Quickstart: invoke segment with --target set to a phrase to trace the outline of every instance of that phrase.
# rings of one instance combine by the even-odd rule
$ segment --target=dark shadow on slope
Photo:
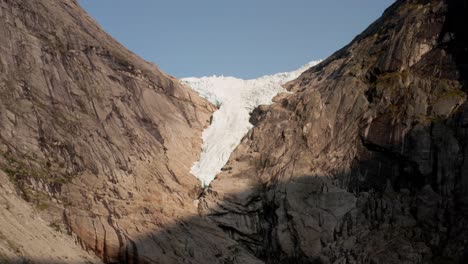
[[[416,126],[405,136],[404,145],[388,145],[376,142],[375,138],[363,137],[361,149],[357,159],[349,172],[333,172],[334,177],[327,175],[304,175],[293,178],[287,182],[274,182],[267,187],[257,184],[239,193],[224,193],[221,200],[211,199],[216,196],[216,190],[209,189],[200,206],[201,211],[206,215],[177,220],[145,236],[121,244],[120,253],[107,259],[107,263],[255,263],[255,260],[266,263],[394,263],[397,259],[403,263],[468,263],[468,168],[467,164],[468,122],[466,105],[450,119],[433,121],[427,126]],[[37,260],[12,260],[4,263],[53,263],[46,258]],[[395,128],[383,127],[389,131]]]
[[[468,172],[463,165],[468,130],[461,126],[463,111],[449,120],[433,122],[430,126],[415,128],[406,137],[404,146],[382,146],[369,139],[362,138],[361,160],[357,160],[350,172],[335,173],[335,179],[322,175],[305,175],[294,178],[287,182],[277,182],[266,187],[257,185],[243,192],[224,195],[224,199],[213,203],[205,198],[201,206],[208,217],[198,217],[181,221],[178,226],[168,227],[161,231],[135,241],[139,258],[144,258],[144,253],[138,249],[151,245],[161,248],[162,254],[175,255],[174,263],[202,263],[206,254],[216,254],[212,263],[244,263],[240,252],[244,250],[267,263],[328,263],[343,260],[360,263],[390,263],[397,260],[409,263],[468,263],[468,233],[465,227],[468,223]],[[209,221],[213,221],[225,234],[239,243],[240,247],[234,245],[229,249],[212,249],[222,245],[209,237],[217,232]],[[173,242],[180,245],[174,253],[161,244]],[[205,246],[191,247],[197,243]],[[284,249],[290,245],[290,252]]]
[[[468,1],[464,0],[448,0],[448,15],[442,33],[439,38],[439,42],[443,45],[445,50],[454,57],[458,66],[459,78],[462,82],[464,86],[464,91],[468,90],[467,84],[465,80],[468,80],[468,30],[465,25],[467,25],[468,23]]]
[[[212,263],[245,263],[242,259],[243,250],[268,263],[331,263],[338,261],[365,263],[390,263],[399,260],[403,263],[468,263],[468,232],[465,228],[468,224],[468,171],[465,162],[468,133],[465,118],[468,108],[465,104],[458,113],[448,120],[435,120],[427,126],[415,126],[406,136],[401,145],[387,145],[378,143],[372,138],[362,138],[362,147],[356,161],[350,171],[334,173],[334,178],[323,175],[303,175],[286,182],[271,183],[268,187],[253,185],[239,193],[224,194],[221,200],[209,200],[217,190],[212,190],[199,206],[208,217],[197,217],[180,221],[179,225],[166,228],[161,231],[135,241],[139,259],[146,255],[138,249],[151,245],[161,248],[161,254],[175,255],[174,262],[202,263],[206,254],[213,254]],[[241,246],[233,245],[227,249],[222,247],[223,243],[229,244],[225,239],[218,240],[209,238],[214,234],[219,235],[210,221]],[[174,254],[162,243],[175,242],[181,244]],[[390,126],[382,128],[391,131],[396,128]]]
[[[391,122],[379,122],[377,130],[387,133],[373,137],[362,137],[359,153],[350,171],[344,172],[331,172],[335,177],[320,175],[304,175],[287,182],[276,182],[248,199],[232,199],[221,201],[220,207],[229,209],[212,210],[211,218],[233,238],[240,242],[251,252],[268,263],[326,263],[338,261],[342,263],[393,263],[399,260],[405,263],[468,263],[468,233],[465,227],[468,223],[468,172],[466,164],[468,132],[466,125],[468,106],[464,104],[459,112],[447,120],[433,120],[428,126],[414,125],[399,145],[386,144],[379,140],[388,138],[389,134],[400,131],[397,126],[392,127]],[[263,219],[261,224],[240,227],[239,223],[255,223],[255,219]],[[238,204],[244,204],[244,211],[238,209]],[[283,249],[289,246],[291,250],[287,252]]]

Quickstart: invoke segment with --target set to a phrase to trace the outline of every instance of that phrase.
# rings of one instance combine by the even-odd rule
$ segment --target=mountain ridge
[[[447,20],[459,21],[467,7],[456,1],[396,1],[380,18],[348,45],[286,85],[291,94],[276,98],[274,105],[256,108],[251,119],[254,127],[243,140],[200,201],[199,210],[266,263],[445,263],[465,263],[467,257],[464,227],[467,221],[466,200],[466,133],[465,129],[466,103],[466,79],[462,73],[466,66],[462,51],[454,54],[449,47],[458,41],[466,39],[466,31],[447,31]],[[458,13],[452,13],[453,6],[458,4]]]

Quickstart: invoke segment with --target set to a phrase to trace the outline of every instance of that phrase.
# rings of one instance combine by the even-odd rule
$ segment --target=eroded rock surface
[[[201,131],[207,126],[214,107],[176,80],[128,51],[110,37],[72,0],[43,1],[37,0],[0,0],[0,191],[2,211],[0,226],[10,228],[0,244],[0,257],[38,263],[98,261],[75,244],[94,252],[106,263],[468,263],[468,172],[466,143],[468,138],[467,73],[467,1],[417,0],[398,1],[378,20],[346,47],[286,86],[292,93],[278,96],[274,105],[256,108],[250,120],[255,126],[241,142],[220,175],[213,181],[196,207],[201,190],[198,181],[188,171],[200,152]],[[21,232],[29,235],[16,242],[24,247],[15,248],[10,239]],[[28,237],[37,242],[50,241],[50,245],[28,246]],[[22,212],[28,213],[26,225],[12,224],[24,217]],[[38,235],[29,234],[37,227]],[[29,203],[18,200],[18,194]]]
[[[464,263],[468,261],[468,203],[467,92],[468,35],[466,29],[468,11],[466,1],[415,0],[407,1],[399,0],[386,11],[384,15],[348,45],[320,64],[312,68],[286,86],[294,94],[278,97],[272,106],[258,108],[250,119],[255,126],[234,152],[224,170],[213,182],[200,203],[199,211],[213,220],[233,238],[258,257],[268,263]]]
[[[91,252],[87,252],[71,237],[59,231],[59,223],[48,222],[41,218],[37,208],[33,207],[16,194],[15,186],[9,180],[6,174],[0,170],[0,263],[4,264],[17,263],[30,263],[51,264],[62,263],[85,264],[94,264],[103,263]]]
[[[201,190],[198,180],[189,173],[190,167],[198,157],[201,146],[201,131],[208,125],[214,106],[172,77],[161,72],[156,66],[141,59],[126,49],[109,36],[72,0],[0,0],[0,169],[8,174],[18,193],[40,211],[45,219],[64,232],[72,234],[83,247],[93,251],[106,262],[131,263],[215,263],[229,260],[233,263],[243,263],[252,258],[216,226],[199,218],[194,202]],[[27,261],[54,260],[50,252],[44,250],[44,259],[31,259]]]

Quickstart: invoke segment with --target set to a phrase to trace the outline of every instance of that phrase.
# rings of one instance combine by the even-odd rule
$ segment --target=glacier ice
[[[202,133],[203,143],[202,152],[199,161],[195,162],[190,172],[199,179],[200,179],[203,185],[207,186],[221,170],[228,160],[231,154],[252,126],[249,121],[250,113],[259,105],[271,104],[274,96],[282,92],[287,92],[281,85],[288,81],[295,79],[304,71],[320,62],[321,61],[313,61],[294,71],[264,76],[256,79],[246,80],[230,77],[218,76],[195,78],[197,77],[185,78],[181,79],[202,96],[214,104],[219,106],[219,109],[214,113],[211,125]]]

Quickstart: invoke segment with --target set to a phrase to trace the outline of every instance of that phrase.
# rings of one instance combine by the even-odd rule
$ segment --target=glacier
[[[214,112],[210,126],[203,131],[202,137],[203,141],[202,152],[198,161],[194,163],[191,169],[191,173],[200,180],[205,188],[213,180],[227,162],[231,154],[243,138],[253,126],[249,121],[250,115],[253,110],[260,105],[272,104],[272,100],[278,93],[287,92],[281,85],[296,78],[306,70],[320,62],[321,61],[312,61],[296,70],[289,72],[278,73],[273,75],[268,75],[255,79],[245,80],[233,77],[218,76],[204,77],[199,78],[195,77],[185,78],[181,80],[201,95],[219,108]]]

